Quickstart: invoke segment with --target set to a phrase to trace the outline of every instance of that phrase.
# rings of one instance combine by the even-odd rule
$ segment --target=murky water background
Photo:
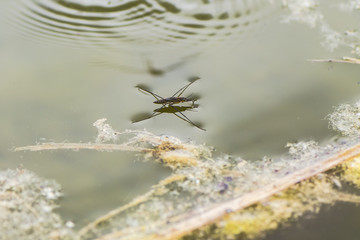
[[[144,192],[152,185],[170,173],[156,164],[136,161],[137,157],[130,153],[74,152],[14,153],[10,151],[13,147],[51,141],[87,142],[95,139],[96,129],[91,126],[95,120],[105,117],[114,128],[120,131],[126,129],[146,129],[157,134],[166,134],[214,146],[218,153],[226,153],[250,159],[258,159],[265,155],[272,156],[284,153],[286,143],[306,139],[324,140],[333,135],[324,119],[334,106],[359,96],[359,67],[351,65],[310,63],[307,59],[322,58],[337,58],[349,55],[349,49],[338,49],[331,53],[321,46],[318,32],[303,25],[281,23],[282,15],[286,14],[278,4],[270,5],[266,0],[250,1],[230,1],[226,4],[215,4],[210,1],[175,1],[171,4],[161,1],[109,1],[96,7],[88,5],[87,1],[32,1],[1,1],[0,6],[0,68],[1,72],[0,105],[1,115],[0,168],[12,168],[23,166],[44,177],[55,179],[62,185],[65,194],[59,210],[66,219],[73,220],[80,225],[100,214],[127,202],[135,196]],[[200,95],[197,110],[184,113],[192,120],[201,122],[207,131],[202,131],[170,114],[162,114],[152,119],[132,124],[131,117],[142,112],[151,112],[155,107],[151,96],[142,94],[134,87],[138,84],[148,84],[159,96],[168,97],[185,85],[190,76],[201,77],[186,92]],[[340,29],[357,20],[358,16],[333,14],[335,1],[329,1],[329,5],[323,9],[334,25]],[[334,215],[344,209],[331,210]],[[348,221],[356,221],[355,216]]]

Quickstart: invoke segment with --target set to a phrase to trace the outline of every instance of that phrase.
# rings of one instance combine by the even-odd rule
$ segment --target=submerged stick
[[[148,148],[130,146],[126,144],[108,144],[86,143],[47,143],[45,144],[35,145],[15,148],[14,151],[33,151],[54,150],[74,150],[87,149],[91,150],[108,151],[124,151],[145,152],[149,152],[153,150]]]

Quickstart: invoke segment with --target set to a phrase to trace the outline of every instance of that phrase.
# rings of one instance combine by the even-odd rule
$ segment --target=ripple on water
[[[159,47],[165,49],[203,48],[212,44],[236,37],[247,31],[254,24],[265,18],[273,7],[269,0],[167,0],[32,0],[18,0],[12,4],[16,4],[13,19],[23,34],[32,39],[54,42],[67,45],[86,47],[97,47],[126,50],[130,47],[131,51],[137,50],[141,52],[158,51]]]

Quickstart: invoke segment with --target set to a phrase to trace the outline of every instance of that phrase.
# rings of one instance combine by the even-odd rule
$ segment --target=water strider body
[[[186,85],[180,89],[170,97],[166,98],[164,98],[150,91],[147,86],[141,85],[137,85],[136,87],[141,91],[150,94],[157,100],[152,103],[158,104],[162,104],[162,107],[154,110],[152,114],[148,116],[145,116],[143,120],[151,118],[156,116],[162,113],[171,113],[183,120],[200,129],[204,131],[207,131],[201,127],[193,122],[181,112],[193,108],[195,108],[195,104],[196,99],[188,97],[181,97],[181,96],[188,87],[197,80],[200,78],[196,77],[191,79],[189,84]],[[176,106],[175,104],[183,103],[185,102],[192,102],[192,106],[182,107],[184,106]],[[138,122],[139,120],[135,121]]]
[[[153,103],[157,104],[170,105],[181,103],[188,102],[192,101],[194,103],[195,100],[187,98],[188,97],[176,97],[172,96],[174,97],[165,98],[154,101]]]
[[[186,97],[181,97],[181,96],[188,87],[200,78],[198,77],[193,77],[190,81],[190,83],[181,88],[170,97],[166,98],[164,98],[150,91],[147,86],[141,84],[136,86],[139,90],[150,94],[157,100],[152,103],[159,104],[170,106],[170,105],[182,103],[187,102],[191,102],[194,104],[195,100],[196,101],[194,98]]]

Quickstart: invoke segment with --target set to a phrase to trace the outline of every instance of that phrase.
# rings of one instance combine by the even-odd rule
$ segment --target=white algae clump
[[[285,146],[289,148],[289,154],[294,157],[306,157],[308,158],[316,154],[319,149],[319,146],[317,142],[314,141],[302,142],[303,141],[296,143],[289,143]]]
[[[307,24],[311,27],[315,27],[317,23],[317,22],[322,21],[323,17],[321,13],[319,13],[316,9],[318,5],[318,1],[312,0],[283,0],[284,4],[289,10],[290,12],[291,13],[283,18],[283,22],[284,22],[288,23],[294,21]]]
[[[323,39],[321,43],[328,51],[333,51],[339,47],[343,46],[351,48],[353,54],[359,55],[360,52],[359,47],[360,36],[358,33],[358,29],[355,30],[350,26],[342,31],[339,31],[329,23],[326,16],[322,11],[321,7],[326,6],[326,1],[312,0],[283,0],[284,7],[289,11],[283,18],[284,23],[296,22],[300,23],[305,24],[311,28],[317,28],[319,31]],[[337,9],[341,12],[345,11],[350,12],[354,12],[359,9],[359,1],[348,1],[345,3],[340,3],[333,6],[333,9]]]
[[[343,135],[348,136],[356,136],[360,135],[360,101],[358,101],[352,105],[348,104],[343,104],[337,107],[335,111],[332,113],[328,115],[329,123],[330,127],[339,132]]]
[[[118,139],[118,132],[114,131],[110,125],[104,122],[108,119],[104,118],[96,121],[96,122],[92,125],[98,129],[98,135],[96,139],[96,143],[102,143],[112,141],[112,142],[116,142]]]
[[[47,180],[40,178],[30,171],[23,169],[18,169],[14,170],[8,170],[0,171],[0,240],[33,240],[72,239],[72,229],[65,226],[58,214],[52,212],[57,206],[54,201],[61,196],[60,187],[55,181]]]

